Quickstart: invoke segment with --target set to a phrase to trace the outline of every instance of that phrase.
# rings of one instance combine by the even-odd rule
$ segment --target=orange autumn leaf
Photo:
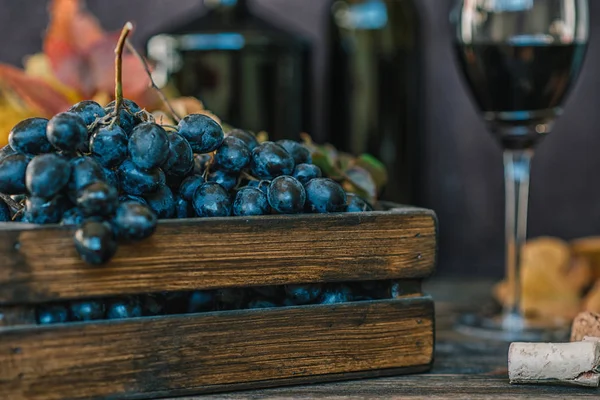
[[[70,105],[69,99],[62,93],[54,88],[41,78],[29,76],[23,71],[11,66],[0,64],[0,148],[8,143],[8,134],[10,130],[15,125],[21,120],[30,117],[39,116],[48,118],[59,112],[67,110]]]
[[[66,96],[55,89],[43,80],[39,78],[26,75],[22,70],[6,65],[0,64],[0,97],[10,100],[15,107],[31,110],[44,117],[50,117],[57,113],[65,111],[69,108],[71,104]]]
[[[50,22],[44,42],[44,52],[50,61],[54,74],[59,81],[77,91],[84,98],[91,98],[100,93],[112,93],[114,89],[114,51],[118,38],[118,33],[108,33],[103,30],[97,19],[86,10],[82,0],[52,0],[50,6]],[[133,54],[124,54],[123,59],[123,89],[126,97],[136,102],[143,107],[151,107],[157,104],[157,97],[149,88],[150,81],[145,72],[143,66]]]

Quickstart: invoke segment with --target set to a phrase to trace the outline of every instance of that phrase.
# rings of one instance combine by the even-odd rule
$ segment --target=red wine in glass
[[[541,319],[523,315],[521,307],[521,250],[526,240],[530,164],[534,148],[552,129],[553,123],[560,115],[567,96],[580,72],[586,52],[589,28],[587,0],[460,0],[453,16],[456,30],[455,47],[458,62],[476,104],[489,129],[499,141],[504,153],[506,208],[506,233],[505,254],[507,283],[510,293],[502,314],[489,316],[478,314],[463,315],[456,326],[463,332],[484,337],[511,341],[518,340],[562,339],[568,332],[569,321]]]
[[[527,148],[536,144],[539,138],[550,132],[548,128],[561,113],[563,101],[580,71],[587,47],[586,43],[551,44],[537,43],[531,38],[529,42],[509,43],[481,43],[471,44],[459,43],[455,45],[459,62],[478,107],[505,148]]]

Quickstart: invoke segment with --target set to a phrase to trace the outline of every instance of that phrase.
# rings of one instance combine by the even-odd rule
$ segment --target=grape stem
[[[133,25],[131,22],[127,22],[122,29],[115,51],[115,109],[114,111],[116,115],[111,123],[111,128],[116,123],[117,125],[120,121],[120,111],[122,106],[123,100],[122,71],[122,59],[125,43],[128,36],[133,29]]]
[[[166,124],[162,124],[160,125],[164,128],[168,128],[172,129],[176,131],[178,131],[178,127],[176,126]]]
[[[129,51],[136,56],[143,66],[148,77],[150,81],[150,87],[156,90],[158,95],[168,110],[175,121],[178,122],[182,119],[181,118],[174,109],[168,99],[162,91],[156,84],[153,78],[148,64],[144,58],[135,48],[130,41],[126,40],[126,45]]]
[[[240,176],[248,180],[249,181],[257,181],[260,179],[258,179],[253,176],[249,174],[245,171],[242,171]]]
[[[214,155],[212,154],[210,154],[210,159],[206,162],[205,167],[205,169],[202,176],[205,182],[206,182],[210,173],[210,169],[214,162]]]
[[[1,199],[10,207],[14,210],[18,210],[17,211],[23,208],[23,206],[18,203],[9,196],[2,193],[0,193],[0,199]]]

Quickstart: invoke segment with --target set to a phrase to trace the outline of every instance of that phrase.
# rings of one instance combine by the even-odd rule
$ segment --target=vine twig
[[[19,211],[17,210],[19,210],[24,207],[22,205],[18,203],[8,195],[1,193],[0,194],[0,199],[2,199],[11,209]]]
[[[180,122],[181,118],[174,109],[165,95],[162,91],[156,84],[153,78],[148,64],[144,58],[135,48],[128,39],[126,42],[127,49],[136,56],[143,66],[147,75],[148,75],[150,82],[150,87],[156,90],[158,95],[162,101],[168,109],[171,115],[176,122]]]

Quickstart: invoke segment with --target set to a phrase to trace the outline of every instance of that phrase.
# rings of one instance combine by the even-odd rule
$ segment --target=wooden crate
[[[133,245],[121,246],[114,260],[102,269],[82,264],[73,247],[72,231],[67,227],[0,224],[0,391],[2,399],[139,399],[389,375],[427,371],[432,363],[434,340],[433,301],[421,292],[421,280],[431,274],[437,261],[437,221],[432,211],[396,205],[384,211],[361,213],[177,220],[161,222],[153,238]],[[369,280],[398,280],[405,292],[396,299],[261,309],[226,311],[37,326],[31,312],[36,304],[73,299],[169,291],[326,282],[349,282]]]

